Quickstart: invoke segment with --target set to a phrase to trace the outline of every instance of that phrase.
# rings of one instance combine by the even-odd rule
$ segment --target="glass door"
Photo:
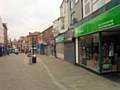
[[[103,72],[115,72],[120,71],[120,31],[108,31],[110,32],[105,32],[101,33],[103,34],[103,48],[102,46],[103,52]]]

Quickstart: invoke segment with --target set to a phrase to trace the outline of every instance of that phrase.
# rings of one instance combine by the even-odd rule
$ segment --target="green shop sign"
[[[56,38],[56,42],[58,43],[59,42],[64,42],[64,37],[62,36],[60,36]]]
[[[75,28],[75,37],[81,36],[92,33],[99,31],[101,31],[105,29],[108,29],[113,27],[120,26],[120,5],[117,6],[107,11],[93,19],[87,22],[82,24]]]

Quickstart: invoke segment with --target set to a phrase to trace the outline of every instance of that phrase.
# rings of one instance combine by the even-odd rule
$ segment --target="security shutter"
[[[75,64],[75,53],[74,48],[75,50],[74,46],[75,48],[74,43],[75,42],[68,42],[64,44],[65,48],[64,46],[64,58],[65,60],[70,62],[71,63]]]
[[[60,43],[56,44],[56,56],[61,59],[64,59],[64,43]]]

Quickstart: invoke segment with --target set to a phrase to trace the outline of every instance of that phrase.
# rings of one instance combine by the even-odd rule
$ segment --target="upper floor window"
[[[70,8],[71,10],[74,6],[74,0],[70,0]]]
[[[62,17],[61,20],[61,29],[65,29],[64,24],[65,24],[64,19],[64,17]]]
[[[83,0],[83,17],[85,17],[89,15],[102,7],[106,4],[110,2],[112,0]]]
[[[73,24],[77,23],[77,19],[75,17],[75,13],[74,11],[71,15],[71,25],[75,25]]]
[[[112,0],[92,0],[92,11],[94,12],[105,5],[106,4]]]
[[[79,0],[75,0],[75,3],[78,3]]]
[[[83,3],[83,16],[85,17],[89,15],[90,13],[91,15],[92,10],[91,6],[92,2],[92,0],[84,0]]]

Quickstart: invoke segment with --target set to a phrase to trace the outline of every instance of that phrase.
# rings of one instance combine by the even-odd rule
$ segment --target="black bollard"
[[[32,55],[32,63],[35,64],[36,62],[36,55]]]

